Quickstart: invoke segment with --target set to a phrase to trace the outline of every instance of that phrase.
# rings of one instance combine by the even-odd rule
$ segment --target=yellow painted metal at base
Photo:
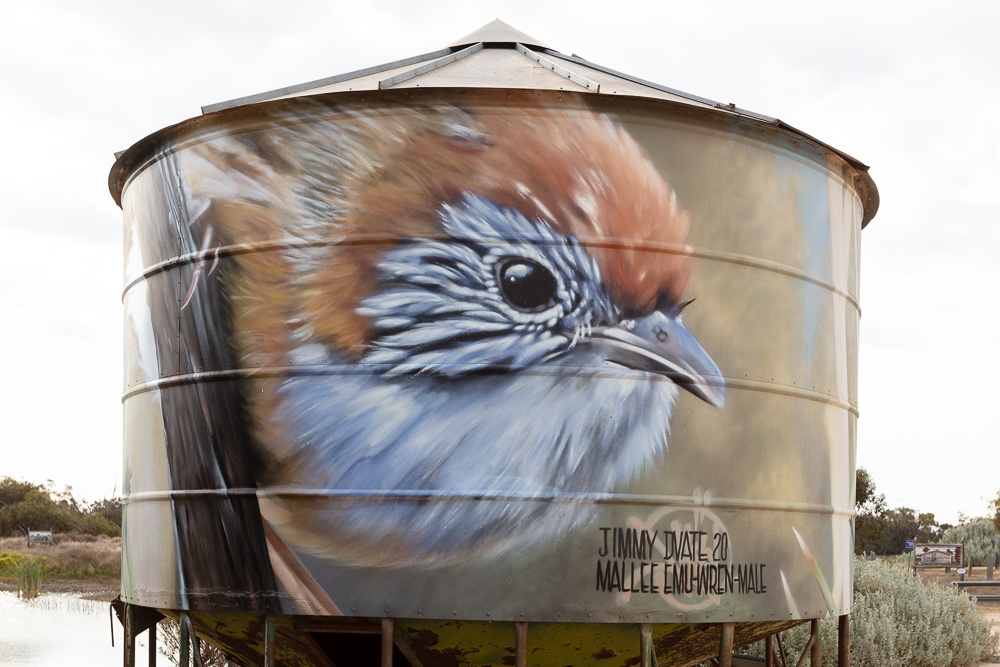
[[[394,640],[413,667],[499,666],[515,664],[515,624],[510,622],[414,619],[394,619]],[[605,667],[621,665],[631,666],[640,664],[641,624],[531,623],[528,627],[526,646],[526,665],[537,667]],[[337,667],[313,638],[314,633],[382,634],[381,619],[278,616],[276,620],[277,664],[290,667],[310,666]],[[259,665],[264,664],[266,616],[254,614],[190,612],[197,635],[231,656],[238,664]],[[652,650],[656,667],[687,667],[717,656],[722,636],[722,624],[652,624]],[[733,647],[738,648],[807,621],[735,623]]]

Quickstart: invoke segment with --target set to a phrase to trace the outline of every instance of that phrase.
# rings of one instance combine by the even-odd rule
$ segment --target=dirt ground
[[[989,621],[993,627],[993,634],[1000,634],[1000,603],[992,602],[986,602],[977,604],[977,611]]]

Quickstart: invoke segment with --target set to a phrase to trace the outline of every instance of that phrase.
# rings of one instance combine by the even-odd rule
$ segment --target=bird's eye
[[[538,263],[520,258],[512,258],[498,264],[498,280],[501,293],[506,302],[513,307],[522,311],[535,312],[543,310],[551,304],[557,292],[557,281],[550,271]]]

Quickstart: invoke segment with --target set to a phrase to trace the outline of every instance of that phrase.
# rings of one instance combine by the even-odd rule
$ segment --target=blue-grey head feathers
[[[544,220],[527,218],[516,210],[500,208],[486,199],[468,196],[455,206],[445,205],[441,213],[446,240],[416,240],[387,253],[379,265],[383,289],[363,302],[357,313],[371,318],[374,332],[372,350],[364,357],[364,363],[389,366],[390,372],[468,373],[491,367],[515,368],[544,361],[572,346],[586,330],[614,316],[616,311],[602,285],[599,266],[572,237],[562,238]],[[527,260],[543,267],[555,278],[555,297],[548,306],[535,312],[523,312],[505,301],[498,284],[497,263],[513,258]]]

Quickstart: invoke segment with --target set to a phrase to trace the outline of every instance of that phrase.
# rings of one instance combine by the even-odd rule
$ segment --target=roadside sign
[[[914,548],[915,540],[906,540],[906,549],[910,549]]]
[[[932,544],[916,543],[914,547],[914,567],[921,568],[942,568],[961,567],[964,562],[964,545],[960,543],[945,543]]]
[[[29,531],[28,540],[28,544],[44,544],[53,545],[53,533],[50,531]]]

